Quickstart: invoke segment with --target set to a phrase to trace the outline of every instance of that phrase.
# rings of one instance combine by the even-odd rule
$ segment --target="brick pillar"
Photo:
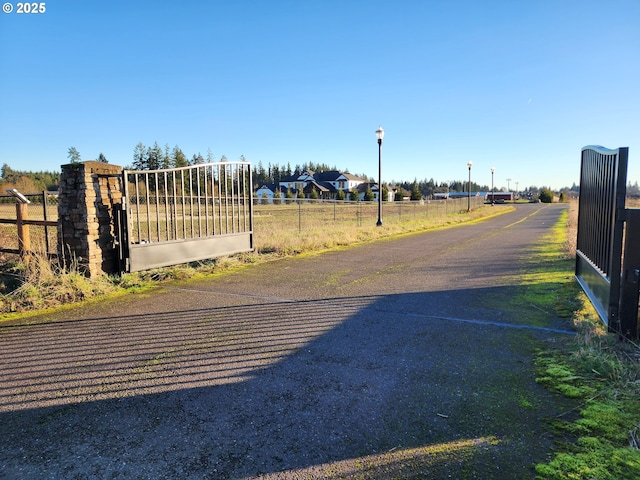
[[[88,277],[109,273],[116,273],[120,272],[118,250],[115,243],[117,230],[115,220],[116,210],[120,208],[122,202],[121,179],[122,167],[101,162],[89,161],[63,165],[59,188],[58,218],[60,235],[59,254],[66,267],[75,266]]]

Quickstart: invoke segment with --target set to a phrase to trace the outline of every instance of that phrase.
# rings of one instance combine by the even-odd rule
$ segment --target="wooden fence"
[[[49,257],[56,257],[58,244],[57,197],[56,193],[44,191],[37,194],[23,194],[30,203],[16,203],[16,198],[12,195],[0,195],[0,252],[19,255],[24,257],[34,253],[44,254]]]

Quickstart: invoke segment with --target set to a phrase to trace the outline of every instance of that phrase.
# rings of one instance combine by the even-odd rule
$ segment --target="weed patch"
[[[536,472],[539,479],[554,480],[592,479],[606,480],[635,479],[640,478],[640,452],[638,448],[637,433],[640,423],[640,355],[638,346],[628,342],[621,342],[613,335],[607,333],[585,296],[572,278],[561,286],[554,301],[558,312],[565,316],[570,314],[578,333],[574,339],[563,343],[562,349],[548,350],[539,354],[536,362],[537,370],[537,382],[558,393],[578,401],[578,407],[551,422],[559,438],[572,439],[559,444],[554,458],[548,463],[536,465]],[[558,241],[567,245],[571,243],[559,236]],[[562,251],[558,251],[556,256],[559,262]],[[568,218],[574,218],[576,214],[570,214]],[[550,259],[555,256],[548,251]],[[546,250],[550,245],[540,247]]]

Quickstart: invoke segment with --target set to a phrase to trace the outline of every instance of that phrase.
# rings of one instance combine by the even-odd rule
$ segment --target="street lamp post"
[[[492,191],[492,195],[491,204],[493,206],[495,202],[495,197],[494,182],[494,178],[495,168],[493,167],[491,168],[492,182],[491,187]]]
[[[471,179],[471,171],[472,163],[470,160],[467,164],[468,169],[469,173],[468,180],[468,210],[467,210],[469,213],[470,209],[470,199]]]
[[[382,197],[381,174],[381,147],[384,135],[384,130],[380,125],[377,131],[376,129],[376,136],[379,149],[379,165],[378,188],[378,219],[376,224],[378,227],[382,226]]]

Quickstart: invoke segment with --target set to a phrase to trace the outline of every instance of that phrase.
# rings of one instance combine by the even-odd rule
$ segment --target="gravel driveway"
[[[33,323],[0,325],[0,478],[234,479],[253,478],[448,478],[509,479],[534,478],[533,464],[546,460],[553,442],[545,421],[567,408],[562,401],[535,383],[532,364],[536,348],[568,337],[568,324],[534,309],[518,312],[500,310],[500,301],[523,292],[517,278],[530,260],[528,250],[555,223],[563,205],[520,205],[515,211],[483,222],[306,257],[280,260],[243,269],[211,280],[174,284],[157,290],[40,317]]]

